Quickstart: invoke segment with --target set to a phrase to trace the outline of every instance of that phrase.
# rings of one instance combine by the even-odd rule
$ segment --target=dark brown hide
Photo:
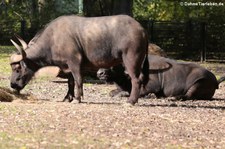
[[[214,75],[209,71],[202,67],[198,65],[193,63],[179,62],[166,58],[153,55],[148,55],[150,65],[149,72],[149,80],[146,86],[141,88],[141,96],[144,96],[150,93],[154,93],[158,97],[171,97],[169,96],[177,97],[185,99],[211,99],[214,94],[216,89],[218,88],[218,84],[224,80],[224,77],[218,81]],[[124,72],[116,70],[111,69],[103,70],[105,69],[100,69],[97,74],[99,78],[108,81],[113,81],[119,86],[119,90],[124,90],[129,92],[130,90],[129,76],[127,76]],[[116,69],[124,70],[121,67]],[[116,93],[115,91],[112,92]]]

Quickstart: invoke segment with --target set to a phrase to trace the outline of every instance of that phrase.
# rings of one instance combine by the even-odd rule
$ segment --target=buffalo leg
[[[79,101],[77,102],[81,102],[81,98],[83,98],[83,83],[82,79],[81,74],[77,74],[77,76],[75,73],[76,77],[76,81],[75,79],[76,83],[76,89],[77,87],[76,93],[76,99]]]
[[[67,94],[64,99],[63,102],[69,101],[67,102],[72,102],[74,97],[75,97],[74,94],[74,88],[75,84],[74,83],[74,79],[72,75],[70,75],[68,79],[68,90]]]
[[[78,100],[79,104],[81,102],[81,98],[83,98],[83,83],[81,73],[79,62],[74,62],[68,66],[70,67],[74,80],[74,84],[76,85],[76,97],[74,97]]]
[[[196,98],[196,93],[198,92],[196,92],[199,87],[199,86],[198,82],[197,84],[195,84],[189,88],[185,95],[182,97],[184,100],[187,100]]]
[[[185,99],[193,99],[204,100],[202,99],[208,100],[212,99],[213,96],[215,92],[215,87],[209,83],[208,82],[207,80],[202,79],[197,82],[191,87],[189,89],[185,95]]]
[[[130,96],[127,102],[133,105],[138,102],[138,100],[140,92],[140,85],[141,87],[139,79],[133,76],[132,75],[131,73],[131,78],[132,88]]]
[[[133,105],[138,102],[138,100],[140,93],[141,84],[141,80],[139,76],[140,76],[141,68],[141,62],[139,65],[138,60],[132,59],[133,60],[129,60],[128,56],[125,58],[123,58],[124,64],[129,75],[131,79],[131,83],[132,87],[131,90],[130,97],[129,97],[127,102]]]

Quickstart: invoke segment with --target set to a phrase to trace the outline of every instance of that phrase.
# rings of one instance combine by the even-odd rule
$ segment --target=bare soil
[[[84,95],[85,99],[80,104],[64,103],[60,102],[64,97],[67,92],[67,85],[64,80],[53,78],[49,79],[34,79],[22,92],[23,94],[28,93],[33,95],[38,100],[17,100],[7,103],[4,102],[0,103],[0,148],[105,148],[166,148],[170,149],[179,148],[225,148],[225,83],[220,84],[220,88],[215,92],[214,100],[210,101],[204,100],[196,100],[181,101],[170,98],[157,99],[153,96],[146,98],[140,98],[138,104],[132,107],[123,106],[127,99],[124,97],[109,97],[110,90],[115,89],[115,85],[105,84],[97,84],[85,83],[84,88]],[[8,77],[0,79],[7,82],[5,86],[8,87]]]

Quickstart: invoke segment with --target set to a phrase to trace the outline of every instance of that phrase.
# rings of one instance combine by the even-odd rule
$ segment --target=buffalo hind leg
[[[124,63],[127,71],[131,79],[131,84],[132,86],[130,96],[128,99],[127,103],[131,104],[132,105],[133,105],[138,102],[139,94],[140,96],[141,80],[140,76],[141,70],[141,63],[137,63],[140,61],[134,59],[130,61],[126,58],[128,58],[128,56],[125,58],[123,58]]]
[[[139,97],[141,84],[139,79],[132,74],[131,73],[131,78],[132,88],[130,96],[127,102],[133,105],[138,102],[138,99]]]
[[[200,80],[191,87],[189,89],[185,95],[184,99],[191,99],[206,100],[211,100],[215,92],[215,88],[206,81],[202,79],[203,80]]]

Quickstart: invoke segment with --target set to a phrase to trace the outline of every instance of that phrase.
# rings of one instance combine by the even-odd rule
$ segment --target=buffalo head
[[[116,66],[112,67],[109,69],[100,68],[97,73],[97,77],[101,80],[108,82],[114,82],[116,80],[121,80],[126,81],[124,80],[130,79],[130,78],[124,67],[121,65]]]
[[[23,47],[24,48],[22,48],[12,40],[11,41],[18,51],[18,53],[14,54],[10,57],[10,64],[12,69],[11,80],[11,87],[19,92],[20,90],[24,88],[26,84],[30,81],[33,76],[35,71],[33,66],[35,65],[33,62],[26,58],[26,53],[24,49],[28,48],[27,47],[27,44],[21,38],[17,36],[18,40],[19,40]]]
[[[129,77],[129,76],[125,70],[125,68],[121,65],[116,66],[112,67],[109,69],[100,68],[97,73],[97,77],[101,80],[103,80],[107,82],[114,82],[117,78],[118,80],[118,77],[124,76]]]
[[[102,68],[100,69],[99,69],[97,73],[97,77],[101,80],[109,82],[113,82],[113,79],[114,75],[111,69],[106,69]]]
[[[99,69],[97,73],[97,77],[101,80],[105,81],[109,83],[115,82],[119,90],[121,90],[126,91],[130,93],[131,91],[131,87],[132,87],[131,83],[131,79],[127,73],[125,69],[122,65],[118,65],[120,66],[116,66],[109,69],[105,69],[103,68]],[[112,92],[113,93],[109,93],[113,96],[116,94]]]

